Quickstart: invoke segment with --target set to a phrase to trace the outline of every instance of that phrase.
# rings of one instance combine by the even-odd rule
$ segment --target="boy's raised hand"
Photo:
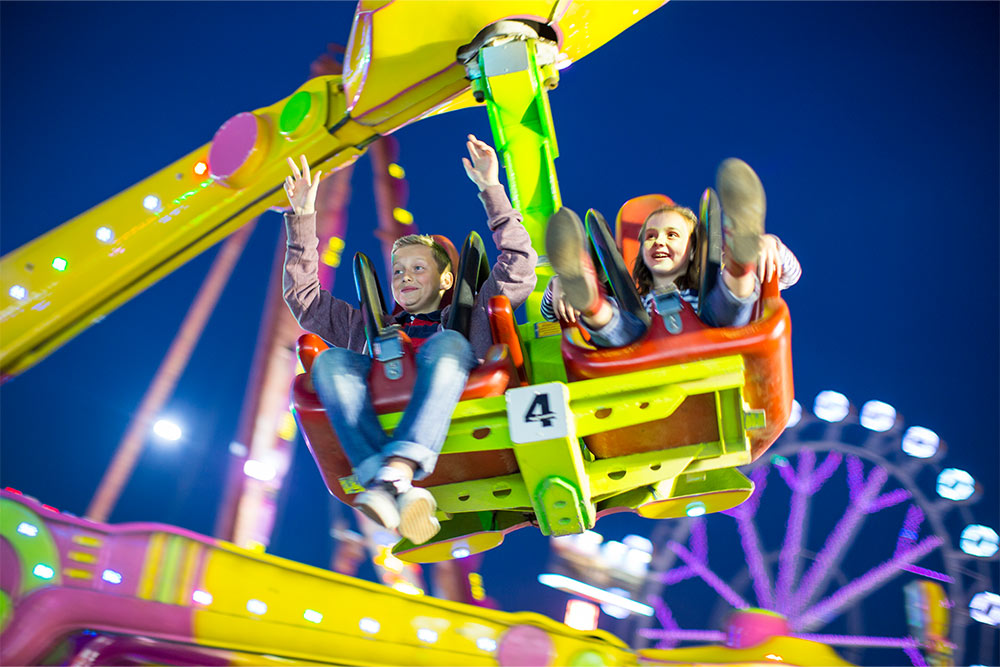
[[[311,176],[308,162],[305,156],[301,154],[300,159],[302,167],[301,171],[292,158],[287,158],[287,162],[293,174],[285,178],[284,188],[295,215],[307,215],[315,212],[315,204],[321,171]]]
[[[469,158],[462,157],[462,161],[468,176],[478,187],[481,192],[489,186],[499,184],[499,162],[495,152],[489,144],[479,140],[473,135],[469,133],[467,144]]]

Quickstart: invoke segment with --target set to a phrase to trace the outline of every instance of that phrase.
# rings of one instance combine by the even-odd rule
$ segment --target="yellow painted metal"
[[[512,626],[526,624],[541,628],[551,639],[556,653],[551,664],[566,664],[571,656],[586,648],[600,652],[617,664],[636,664],[636,658],[623,642],[606,633],[581,633],[537,614],[501,612],[418,595],[409,595],[384,586],[273,557],[249,552],[224,543],[209,552],[200,587],[212,593],[212,603],[194,612],[194,636],[221,648],[249,652],[274,653],[310,662],[343,664],[496,665],[496,655],[478,640],[501,642],[505,631]],[[252,607],[264,613],[251,613],[246,604],[252,599],[264,604]],[[318,622],[307,620],[305,611],[312,610]]]
[[[8,377],[21,372],[151,284],[269,208],[284,205],[285,157],[305,154],[313,170],[328,172],[352,163],[372,140],[428,115],[464,106],[459,96],[469,88],[463,67],[455,61],[457,47],[470,42],[488,24],[507,17],[535,17],[550,24],[559,37],[564,62],[578,60],[663,4],[663,0],[565,2],[553,0],[454,0],[438,2],[361,2],[353,25],[343,77],[315,77],[295,91],[309,93],[310,111],[298,127],[282,135],[278,130],[281,113],[289,97],[252,112],[259,135],[246,164],[224,181],[194,173],[194,164],[207,160],[209,145],[203,145],[133,186],[0,259],[0,325],[5,333],[0,342],[0,376]],[[59,271],[50,266],[54,257],[67,259],[67,270]],[[23,299],[9,295],[15,285],[25,290]],[[145,198],[155,196],[160,206],[143,207]],[[98,229],[108,227],[111,238],[99,240]]]
[[[20,579],[20,590],[11,592],[23,597],[34,590],[61,583],[61,573],[59,549],[51,532],[46,528],[46,524],[39,515],[20,504],[6,499],[0,499],[0,534],[10,542],[17,555],[19,569],[23,574]],[[33,574],[35,566],[40,564],[49,567],[53,570],[53,578],[46,580]],[[17,528],[23,523],[30,525],[37,529],[37,534],[33,536],[20,533]]]

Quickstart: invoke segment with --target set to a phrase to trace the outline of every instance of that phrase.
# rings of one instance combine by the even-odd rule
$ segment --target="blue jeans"
[[[702,322],[713,327],[744,326],[750,322],[754,307],[760,296],[760,288],[759,283],[751,295],[744,298],[736,297],[724,283],[721,275],[708,295],[701,316]],[[611,321],[595,331],[581,321],[581,323],[591,336],[593,344],[597,347],[622,347],[630,344],[640,338],[646,331],[646,325],[631,313],[622,311],[614,298],[608,298],[613,312]]]
[[[468,340],[456,331],[443,330],[430,337],[418,350],[416,362],[416,378],[411,398],[391,439],[386,434],[377,418],[367,384],[372,358],[343,348],[331,348],[323,352],[315,359],[311,372],[314,387],[345,453],[352,465],[361,485],[367,486],[387,458],[395,456],[412,461],[417,465],[414,479],[422,479],[433,471],[449,428],[452,415],[466,384],[469,373],[478,363]]]

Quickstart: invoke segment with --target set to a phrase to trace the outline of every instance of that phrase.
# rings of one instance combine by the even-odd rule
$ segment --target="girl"
[[[724,246],[721,278],[707,296],[701,316],[710,326],[742,326],[748,323],[760,292],[760,284],[777,271],[781,290],[796,283],[802,272],[797,259],[776,236],[764,233],[765,196],[759,178],[745,162],[732,158],[723,162],[717,174],[717,186],[723,209]],[[584,230],[578,215],[563,207],[552,216],[546,230],[548,257],[557,275],[550,283],[542,300],[541,311],[545,319],[582,323],[597,347],[617,347],[630,344],[643,335],[647,326],[632,314],[621,310],[614,299],[603,294],[588,252]],[[641,248],[633,268],[633,277],[647,311],[653,311],[653,290],[676,288],[683,299],[697,309],[701,268],[697,259],[699,244],[704,242],[696,215],[686,207],[671,205],[656,210],[648,215],[640,231]]]

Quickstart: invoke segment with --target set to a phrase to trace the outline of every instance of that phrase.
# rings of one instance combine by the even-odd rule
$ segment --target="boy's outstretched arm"
[[[302,328],[318,335],[331,345],[361,351],[365,341],[363,321],[360,311],[322,289],[318,277],[318,240],[316,229],[315,203],[321,172],[311,175],[306,157],[301,156],[301,170],[291,158],[287,159],[292,173],[283,184],[292,209],[285,216],[287,241],[282,285],[284,300]]]
[[[476,312],[473,317],[481,317],[485,320],[485,307],[491,297],[502,294],[508,297],[513,308],[517,308],[525,302],[535,287],[537,254],[523,225],[521,214],[513,208],[505,190],[499,182],[499,161],[493,147],[469,134],[467,145],[470,157],[462,159],[468,176],[480,190],[480,197],[488,217],[487,223],[499,253],[490,275],[479,292]]]

